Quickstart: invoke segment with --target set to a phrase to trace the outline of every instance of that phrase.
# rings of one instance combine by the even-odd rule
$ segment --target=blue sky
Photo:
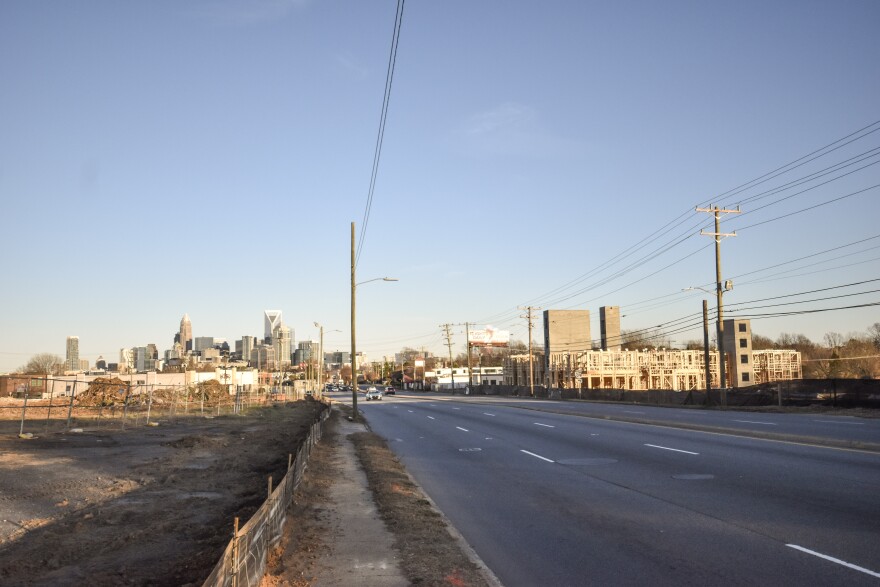
[[[696,235],[711,219],[694,206],[742,204],[743,215],[725,217],[722,230],[739,233],[721,244],[724,275],[736,283],[724,303],[744,307],[847,294],[844,298],[759,310],[755,314],[880,302],[877,283],[837,287],[880,277],[880,197],[880,166],[870,150],[880,147],[880,82],[880,5],[873,1],[736,2],[410,1],[406,3],[375,195],[358,268],[359,281],[389,275],[401,281],[368,283],[358,289],[358,348],[373,358],[410,346],[445,353],[439,324],[471,322],[509,329],[525,341],[525,323],[517,306],[591,309],[597,337],[599,305],[620,305],[624,330],[648,328],[699,312],[703,294],[680,290],[714,283],[712,239]],[[326,328],[325,348],[348,349],[350,222],[363,223],[396,5],[393,1],[38,2],[9,0],[0,4],[0,181],[5,249],[0,266],[5,283],[0,320],[0,372],[17,367],[38,351],[64,354],[65,336],[79,335],[82,357],[117,359],[120,348],[154,343],[168,349],[183,313],[190,314],[195,335],[233,339],[261,333],[263,309],[281,309],[297,340],[317,338],[316,320]],[[826,332],[857,333],[880,319],[877,307],[754,319],[754,332],[775,338],[781,332],[803,333],[819,343]],[[856,140],[741,193],[722,194],[864,128]],[[858,156],[860,163],[760,200],[746,199]],[[679,332],[666,326],[676,344],[702,336],[698,329]],[[822,293],[757,303],[752,301],[828,288]],[[463,327],[455,327],[456,351],[464,351]],[[813,189],[757,210],[805,188]],[[553,291],[585,275],[574,287]]]

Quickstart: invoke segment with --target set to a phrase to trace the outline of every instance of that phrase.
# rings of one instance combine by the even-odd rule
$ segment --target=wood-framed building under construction
[[[590,351],[550,353],[547,370],[535,368],[534,378],[535,384],[561,389],[598,389],[602,388],[636,390],[661,389],[683,391],[705,389],[704,350],[657,349],[653,350]],[[792,350],[752,351],[755,384],[783,380],[802,378],[800,353]],[[504,381],[506,385],[526,385],[528,380],[528,354],[510,356],[505,362]],[[719,383],[718,352],[709,351],[709,366],[712,387],[717,388]],[[535,367],[544,365],[543,357],[533,357]],[[729,379],[734,387],[739,385]]]

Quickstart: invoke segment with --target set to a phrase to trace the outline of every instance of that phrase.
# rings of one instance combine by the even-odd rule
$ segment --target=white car
[[[374,386],[370,386],[367,391],[365,398],[367,401],[372,400],[382,400],[384,394]]]

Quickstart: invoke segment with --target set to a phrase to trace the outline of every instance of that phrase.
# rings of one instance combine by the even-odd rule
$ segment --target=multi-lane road
[[[825,416],[690,410],[507,398],[400,393],[380,401],[358,404],[372,430],[387,439],[406,467],[494,573],[506,586],[611,584],[694,585],[880,585],[880,451],[880,420]]]

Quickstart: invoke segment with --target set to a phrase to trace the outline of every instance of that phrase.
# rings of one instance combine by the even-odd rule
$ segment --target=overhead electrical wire
[[[378,131],[377,135],[367,198],[359,238],[355,260],[355,267],[359,261],[366,235],[373,201],[381,154],[393,80],[400,33],[405,0],[398,0],[397,5],[393,32],[386,77],[385,87]]]

